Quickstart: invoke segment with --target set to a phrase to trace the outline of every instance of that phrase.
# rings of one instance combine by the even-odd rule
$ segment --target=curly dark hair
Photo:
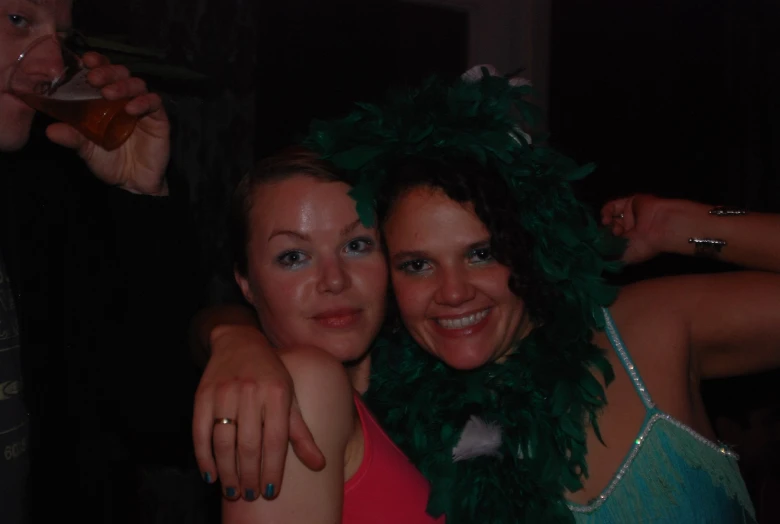
[[[392,174],[379,194],[377,206],[380,223],[383,227],[393,210],[394,204],[408,191],[417,187],[428,187],[442,190],[450,199],[460,203],[471,203],[479,219],[484,223],[490,234],[491,253],[497,261],[510,269],[509,288],[514,294],[522,299],[533,321],[543,321],[549,318],[558,294],[552,286],[536,276],[531,255],[535,241],[522,226],[517,208],[518,202],[502,176],[495,170],[467,157],[435,160],[424,158],[413,158],[389,169]]]

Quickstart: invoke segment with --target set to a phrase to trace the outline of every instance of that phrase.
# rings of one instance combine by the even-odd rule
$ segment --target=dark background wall
[[[576,189],[595,209],[607,198],[640,191],[766,210],[779,210],[780,189],[776,89],[780,80],[780,40],[773,29],[780,18],[780,5],[770,0],[664,0],[639,4],[607,0],[596,3],[567,0],[484,1],[298,0],[286,2],[134,0],[117,5],[90,0],[76,2],[76,24],[85,32],[164,51],[163,66],[183,66],[206,77],[192,82],[169,77],[160,67],[144,75],[153,87],[169,95],[169,108],[176,122],[174,163],[188,186],[203,246],[202,266],[208,299],[224,299],[233,293],[226,270],[222,217],[233,184],[258,156],[266,155],[293,141],[313,118],[326,118],[344,112],[352,101],[376,99],[388,86],[413,83],[433,72],[455,76],[476,60],[527,68],[542,92],[541,101],[549,106],[549,124],[553,143],[581,161],[595,161],[600,169]],[[629,272],[628,279],[713,266],[663,259]]]
[[[595,200],[636,191],[650,191],[675,196],[777,211],[780,197],[780,178],[777,174],[779,141],[777,90],[780,85],[780,41],[776,29],[780,16],[780,4],[770,0],[667,0],[633,3],[608,0],[595,3],[559,0],[552,2],[550,122],[554,141],[580,159],[599,162],[599,175],[583,184],[583,194]]]
[[[686,0],[631,3],[608,0],[595,3],[560,0],[552,1],[550,61],[550,123],[552,142],[579,160],[597,162],[597,172],[577,186],[581,197],[597,208],[607,199],[638,192],[746,207],[758,211],[780,211],[780,110],[776,99],[780,80],[780,40],[775,29],[780,18],[780,4],[770,0]],[[666,256],[627,271],[623,281],[672,273],[725,269],[718,265],[680,257]]]
[[[272,152],[294,140],[298,133],[305,132],[312,118],[330,118],[348,111],[353,102],[374,100],[392,86],[417,84],[426,76],[437,73],[455,77],[467,67],[468,18],[465,13],[436,7],[392,1],[357,2],[343,0],[327,1],[309,0],[268,5],[259,34],[257,84],[257,121],[264,124],[258,126],[256,151],[261,155]]]

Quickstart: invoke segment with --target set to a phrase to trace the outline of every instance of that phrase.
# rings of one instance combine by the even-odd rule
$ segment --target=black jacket
[[[40,140],[19,153],[0,155],[0,249],[14,288],[20,325],[24,395],[30,414],[31,482],[29,492],[32,522],[45,522],[43,514],[54,507],[61,517],[75,517],[83,522],[129,522],[137,504],[140,465],[185,467],[193,464],[190,433],[192,400],[198,377],[187,348],[187,324],[198,305],[200,281],[193,233],[189,223],[186,191],[177,192],[172,178],[172,197],[159,198],[136,195],[106,186],[93,178],[76,154]]]

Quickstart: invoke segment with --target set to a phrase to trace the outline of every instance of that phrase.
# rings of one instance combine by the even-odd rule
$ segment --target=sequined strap
[[[631,357],[622,340],[611,315],[607,308],[602,308],[606,324],[606,333],[613,347],[618,355],[622,365],[631,379],[634,386],[645,407],[649,410],[653,409],[655,405]]]

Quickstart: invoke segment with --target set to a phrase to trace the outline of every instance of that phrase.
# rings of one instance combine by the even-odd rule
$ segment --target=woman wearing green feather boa
[[[747,373],[778,366],[780,330],[780,272],[779,217],[759,214],[740,215],[698,204],[640,196],[608,203],[602,211],[602,224],[630,241],[623,258],[634,263],[662,252],[711,254],[761,271],[658,279],[615,290],[603,282],[604,272],[617,268],[609,259],[615,244],[572,194],[570,183],[591,171],[548,148],[531,144],[532,108],[525,100],[529,86],[478,72],[453,86],[431,81],[418,90],[399,94],[381,106],[364,105],[343,120],[315,124],[306,144],[347,174],[360,214],[368,223],[378,202],[399,316],[406,329],[392,323],[374,347],[368,402],[395,441],[432,483],[429,512],[446,515],[448,523],[649,522],[754,522],[753,509],[739,474],[734,453],[716,442],[697,390],[703,378]]]

